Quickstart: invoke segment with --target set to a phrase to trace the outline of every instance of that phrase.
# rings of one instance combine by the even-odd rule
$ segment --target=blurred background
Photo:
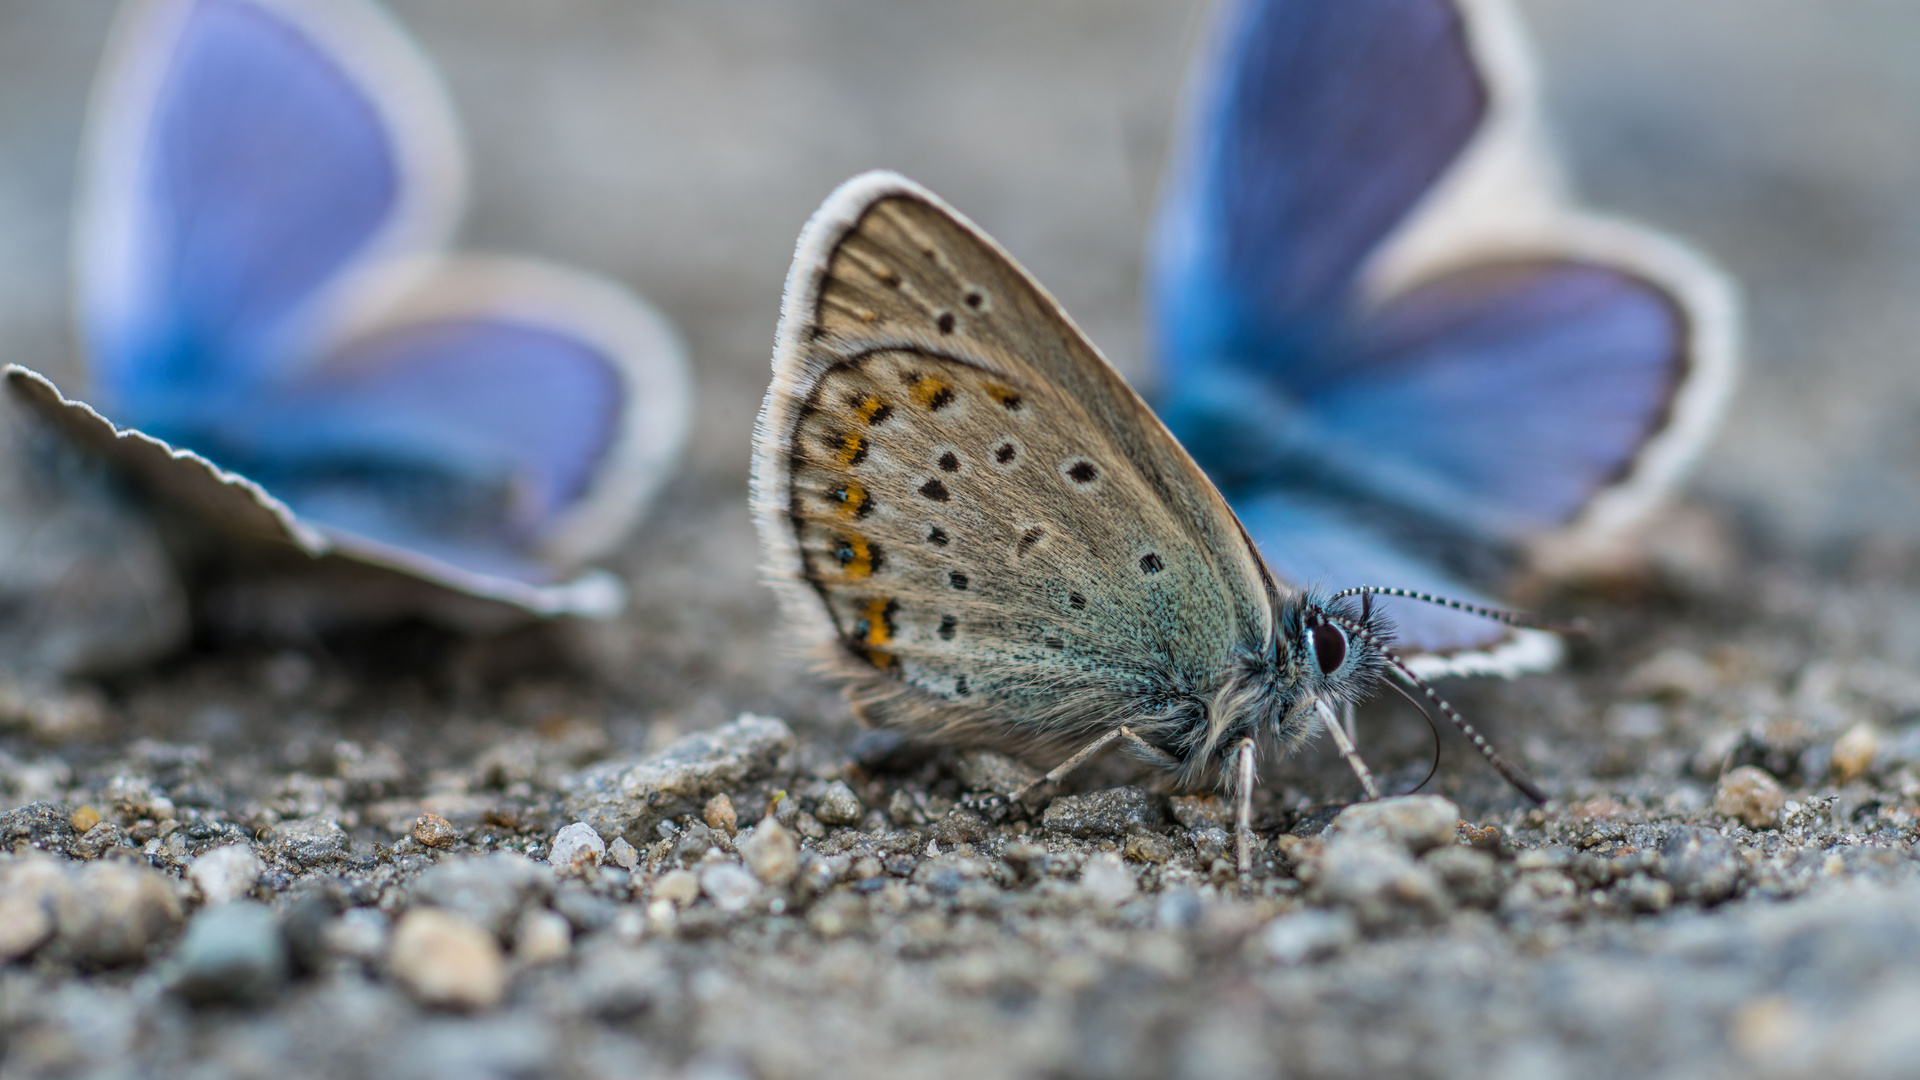
[[[756,551],[743,507],[749,428],[764,389],[782,282],[800,224],[835,183],[860,170],[886,165],[926,183],[989,229],[1048,286],[1125,372],[1141,376],[1140,256],[1186,65],[1201,30],[1204,5],[1180,0],[998,0],[960,5],[867,0],[708,0],[639,4],[618,0],[395,0],[389,5],[445,75],[469,140],[475,196],[462,245],[544,256],[619,278],[657,303],[690,339],[700,409],[684,476],[647,528],[655,553],[629,559],[643,619],[722,598],[748,623],[771,610],[749,573]],[[1920,7],[1900,0],[1531,0],[1520,5],[1540,48],[1548,110],[1577,187],[1594,205],[1675,231],[1724,262],[1747,287],[1750,365],[1728,425],[1695,481],[1697,492],[1769,548],[1822,560],[1851,559],[1864,548],[1907,567],[1920,547],[1920,71]],[[115,4],[110,0],[0,0],[0,355],[79,384],[68,312],[70,207],[87,93]]]
[[[1181,0],[939,4],[733,0],[636,4],[609,0],[397,0],[389,5],[446,76],[470,142],[477,196],[463,237],[470,247],[538,253],[616,276],[653,298],[687,333],[699,371],[701,420],[689,465],[700,478],[738,486],[745,476],[748,426],[762,390],[781,284],[799,225],[834,183],[863,168],[892,166],[928,184],[985,226],[1037,274],[1125,371],[1140,372],[1139,259],[1178,92],[1205,5]],[[1533,0],[1520,5],[1542,53],[1548,108],[1578,187],[1592,202],[1687,235],[1729,266],[1748,288],[1752,364],[1736,412],[1697,483],[1793,547],[1815,548],[1871,532],[1920,537],[1920,132],[1920,7],[1897,0]],[[110,0],[0,0],[0,337],[7,359],[68,372],[73,350],[67,314],[69,209],[85,98],[114,5]]]

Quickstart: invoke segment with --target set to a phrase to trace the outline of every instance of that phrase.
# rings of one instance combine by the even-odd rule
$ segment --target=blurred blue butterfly
[[[129,4],[122,13],[96,92],[78,227],[79,314],[98,413],[24,368],[8,368],[9,388],[65,430],[227,533],[390,568],[446,588],[540,613],[611,614],[622,595],[609,574],[570,575],[621,538],[667,472],[685,436],[689,389],[680,341],[660,315],[612,284],[554,267],[519,260],[452,258],[442,252],[463,207],[464,165],[451,111],[428,63],[384,13],[354,0],[165,0]]]
[[[1294,584],[1395,586],[1485,603],[1467,583],[1523,561],[1548,567],[1588,560],[1646,516],[1706,443],[1729,395],[1736,367],[1736,300],[1727,279],[1687,247],[1640,227],[1573,208],[1539,137],[1527,50],[1511,10],[1495,0],[1245,0],[1227,5],[1201,71],[1152,246],[1149,291],[1165,421],[1229,499],[1272,570]],[[1558,640],[1424,604],[1384,602],[1421,674],[1519,671],[1552,665]]]

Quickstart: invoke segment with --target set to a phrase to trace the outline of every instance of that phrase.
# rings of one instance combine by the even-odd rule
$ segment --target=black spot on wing
[[[927,499],[938,502],[947,502],[950,498],[950,493],[944,484],[939,479],[930,479],[919,488],[919,493]]]

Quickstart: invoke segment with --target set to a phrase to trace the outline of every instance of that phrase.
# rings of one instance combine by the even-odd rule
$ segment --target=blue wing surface
[[[208,457],[259,482],[301,517],[324,528],[423,553],[474,571],[544,582],[555,572],[536,563],[536,547],[556,520],[583,497],[617,443],[628,404],[617,358],[562,326],[512,317],[479,314],[396,327],[350,345],[222,424]]]
[[[1243,500],[1234,507],[1271,571],[1293,588],[1315,587],[1331,591],[1362,585],[1393,587],[1435,594],[1468,603],[1499,606],[1475,590],[1423,560],[1413,558],[1361,522],[1323,503],[1291,494],[1265,494]],[[1448,653],[1491,648],[1511,636],[1507,627],[1487,619],[1416,601],[1377,597],[1373,602],[1387,613],[1395,629],[1395,649],[1407,652]]]
[[[1158,221],[1150,268],[1150,292],[1164,388],[1176,396],[1195,372],[1220,365],[1285,378],[1290,387],[1304,388],[1341,373],[1324,340],[1350,315],[1355,280],[1366,262],[1470,141],[1486,114],[1489,93],[1474,65],[1461,13],[1453,0],[1247,0],[1226,11]]]
[[[107,74],[96,122],[112,135],[96,149],[87,226],[81,305],[93,376],[106,404],[122,421],[190,446],[203,419],[221,415],[299,357],[294,341],[326,288],[366,257],[403,205],[403,177],[395,136],[379,103],[327,47],[276,12],[245,0],[194,0],[178,7],[178,21],[138,20],[114,71]]]

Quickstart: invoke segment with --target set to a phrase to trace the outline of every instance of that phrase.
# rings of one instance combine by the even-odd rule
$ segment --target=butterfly
[[[682,345],[667,320],[619,286],[534,260],[453,256],[444,250],[462,210],[466,172],[450,106],[429,63],[382,11],[354,0],[144,0],[124,7],[95,89],[77,228],[78,310],[91,384],[82,402],[26,367],[7,367],[7,388],[76,442],[107,457],[172,506],[247,550],[377,569],[375,591],[461,611],[464,597],[526,613],[610,615],[622,604],[622,587],[606,572],[575,573],[622,537],[666,475],[686,435],[689,384]]]
[[[1734,290],[1726,277],[1690,248],[1645,228],[1574,207],[1541,138],[1529,55],[1514,13],[1500,0],[1237,0],[1225,6],[1199,69],[1151,244],[1148,291],[1161,417],[1226,496],[1274,574],[1289,583],[1387,584],[1486,604],[1486,594],[1470,585],[1505,578],[1519,565],[1550,569],[1590,562],[1623,542],[1677,482],[1713,433],[1734,383],[1739,333]],[[1423,675],[1517,672],[1551,666],[1560,654],[1558,639],[1444,608],[1382,599],[1412,666]]]
[[[1224,498],[1175,438],[1038,283],[986,235],[924,188],[889,172],[860,175],[834,192],[803,229],[783,300],[772,377],[754,437],[753,505],[771,580],[866,722],[933,741],[989,746],[1065,762],[1045,779],[1048,784],[1114,741],[1184,786],[1228,777],[1238,789],[1242,868],[1248,864],[1253,763],[1262,745],[1285,752],[1321,725],[1342,739],[1334,712],[1398,676],[1463,729],[1501,772],[1537,800],[1545,797],[1389,651],[1393,633],[1369,594],[1319,595],[1277,579]],[[1371,791],[1371,776],[1344,743],[1342,750]]]

